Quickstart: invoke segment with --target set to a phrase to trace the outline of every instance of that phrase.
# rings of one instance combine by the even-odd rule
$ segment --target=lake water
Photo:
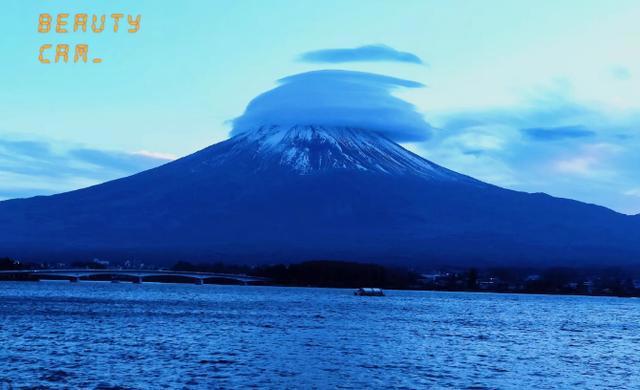
[[[13,387],[105,389],[128,388],[142,389],[282,388],[488,388],[511,389],[534,388],[640,388],[640,300],[613,298],[388,291],[387,298],[355,297],[350,290],[197,285],[82,283],[75,284],[58,282],[16,283],[0,282],[0,389]]]

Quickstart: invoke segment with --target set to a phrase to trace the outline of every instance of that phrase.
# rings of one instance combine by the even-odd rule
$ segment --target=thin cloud
[[[303,62],[316,63],[337,63],[360,62],[394,62],[418,64],[424,64],[421,58],[412,53],[399,51],[389,46],[379,44],[377,45],[368,45],[352,48],[340,48],[324,49],[306,52],[299,56],[299,60]]]
[[[0,154],[7,154],[16,153],[36,158],[44,156],[50,156],[51,152],[51,149],[48,143],[37,141],[11,140],[8,140],[0,140]]]
[[[631,79],[632,75],[631,71],[627,68],[622,66],[615,66],[610,69],[610,73],[613,78],[623,81]]]
[[[132,153],[135,155],[141,156],[153,159],[161,160],[170,161],[174,160],[178,158],[176,155],[170,153],[154,152],[155,151],[140,150]]]
[[[134,153],[115,151],[111,151],[87,148],[78,148],[68,151],[67,157],[78,162],[86,163],[94,166],[99,169],[114,171],[125,173],[133,173],[152,168],[168,161],[164,158],[160,159],[156,157]]]
[[[640,187],[636,188],[633,188],[628,190],[624,192],[624,195],[629,196],[637,197],[640,198]]]
[[[640,147],[640,110],[612,111],[604,109],[594,103],[579,102],[569,90],[547,90],[530,96],[517,105],[452,112],[431,112],[430,117],[435,129],[430,140],[421,145],[423,156],[456,171],[505,187],[532,192],[546,192],[552,195],[581,200],[611,207],[619,211],[636,214],[640,211],[639,198],[628,192],[640,187],[637,169],[640,164],[640,156],[636,152]]]
[[[31,196],[67,191],[129,175],[161,165],[173,159],[170,155],[145,151],[135,152],[128,152],[82,147],[56,142],[28,140],[14,140],[2,139],[0,143],[0,199]]]
[[[520,130],[523,134],[533,140],[540,141],[555,141],[568,139],[583,138],[591,137],[596,135],[596,132],[590,130],[584,126],[577,125],[575,126],[540,127],[525,128]]]
[[[580,175],[585,176],[602,175],[602,165],[612,156],[620,152],[620,148],[615,145],[603,143],[602,144],[588,145],[583,145],[576,154],[567,158],[563,158],[553,162],[552,166],[555,171],[562,173]]]

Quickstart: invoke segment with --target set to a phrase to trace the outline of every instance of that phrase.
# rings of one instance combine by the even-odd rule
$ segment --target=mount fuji
[[[628,265],[640,261],[640,217],[620,214],[603,207],[537,193],[533,194],[504,189],[446,169],[410,152],[380,133],[351,127],[306,126],[264,126],[247,131],[174,162],[118,180],[63,194],[0,202],[0,255],[41,260],[103,258],[114,260],[135,259],[166,264],[179,260],[247,263],[292,262],[313,259],[349,260],[420,266],[443,265]]]

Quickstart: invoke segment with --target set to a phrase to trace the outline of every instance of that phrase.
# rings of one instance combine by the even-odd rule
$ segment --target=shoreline
[[[142,285],[146,284],[157,285],[164,285],[185,286],[189,285],[198,286],[217,286],[224,287],[228,286],[247,287],[271,287],[293,289],[335,289],[340,290],[353,291],[361,287],[335,286],[292,285],[272,284],[237,284],[209,283],[197,284],[193,283],[177,282],[147,281],[143,283],[134,283],[127,281],[114,282],[109,280],[82,280],[76,283],[71,283],[67,280],[57,279],[25,280],[16,280],[0,279],[0,286],[4,283],[27,284],[33,284],[41,282],[47,283],[68,284],[85,284],[89,283],[102,284],[135,285]],[[609,298],[640,298],[640,295],[589,294],[580,293],[546,292],[508,291],[474,290],[451,290],[437,289],[415,288],[383,288],[384,291],[419,292],[449,293],[486,294],[537,296],[557,296],[580,297]]]

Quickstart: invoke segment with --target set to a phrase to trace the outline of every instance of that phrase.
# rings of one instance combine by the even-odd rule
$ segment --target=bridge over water
[[[111,277],[112,281],[118,281],[129,280],[135,283],[141,283],[149,279],[164,277],[190,279],[196,284],[203,284],[207,281],[212,282],[241,283],[246,284],[250,283],[265,282],[270,279],[239,274],[176,271],[164,270],[115,269],[37,269],[35,270],[16,270],[0,271],[0,276],[25,276],[33,280],[48,279],[66,279],[72,282],[77,282],[82,279]]]

